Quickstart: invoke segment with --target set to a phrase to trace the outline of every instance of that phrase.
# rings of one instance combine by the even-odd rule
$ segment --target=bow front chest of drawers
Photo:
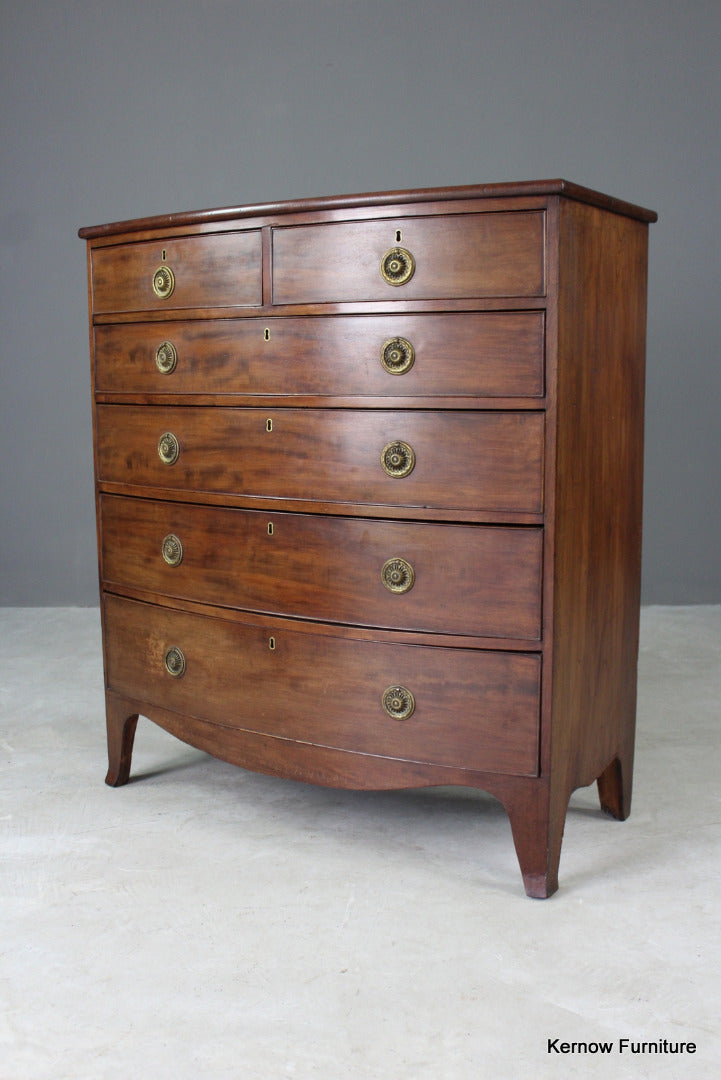
[[[126,783],[139,713],[196,747],[250,769],[337,787],[379,789],[439,785],[470,785],[494,794],[506,808],[527,893],[543,898],[555,890],[566,808],[573,789],[597,781],[602,806],[618,819],[629,812],[634,737],[641,528],[642,430],[648,224],[656,215],[562,180],[315,199],[150,218],[80,230],[88,249],[97,503],[110,785]]]

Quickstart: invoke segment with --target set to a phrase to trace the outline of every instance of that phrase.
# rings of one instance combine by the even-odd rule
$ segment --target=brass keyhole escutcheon
[[[392,286],[400,286],[406,284],[413,276],[416,266],[414,256],[404,247],[394,247],[385,253],[380,264],[380,273],[384,280]]]
[[[167,265],[163,265],[157,268],[153,276],[152,285],[153,290],[156,296],[161,299],[168,299],[172,294],[175,287],[175,277],[172,270]]]
[[[166,340],[160,344],[156,350],[155,357],[156,366],[160,373],[166,375],[172,373],[175,369],[177,362],[178,356],[176,348],[171,342]]]
[[[158,443],[158,453],[162,462],[167,465],[172,465],[177,461],[180,451],[180,446],[177,437],[171,432],[165,432],[160,437]]]
[[[415,710],[415,700],[413,694],[405,686],[389,686],[382,695],[382,704],[385,711],[392,719],[405,720],[411,717]]]
[[[412,368],[415,361],[415,349],[409,340],[403,337],[397,337],[388,340],[382,345],[380,353],[380,362],[384,369],[392,375],[403,375]]]
[[[385,562],[381,571],[381,580],[386,589],[395,594],[401,594],[409,592],[413,587],[415,580],[415,573],[413,567],[407,560],[400,557],[394,557]]]
[[[183,556],[183,546],[180,538],[176,535],[171,533],[164,538],[161,547],[162,557],[166,564],[172,567],[176,567],[182,562]]]
[[[386,474],[393,478],[403,478],[407,476],[413,471],[416,461],[415,453],[410,445],[404,441],[396,440],[386,445],[381,452],[381,465]]]
[[[183,652],[179,647],[173,646],[165,654],[164,662],[166,670],[172,677],[179,678],[184,675],[186,668],[186,660]]]

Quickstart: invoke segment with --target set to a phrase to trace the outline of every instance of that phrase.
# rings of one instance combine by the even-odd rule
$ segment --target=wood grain
[[[419,218],[403,218],[357,223],[352,222],[277,228],[273,234],[273,300],[274,304],[326,302],[493,296],[541,296],[545,291],[544,215],[540,212],[512,212]],[[388,285],[378,270],[385,252],[399,245],[411,251],[417,265],[412,280],[401,286]]]
[[[96,391],[125,394],[305,396],[382,398],[444,396],[542,397],[544,391],[543,362],[544,334],[542,311],[439,314],[241,319],[107,325],[95,327]],[[391,374],[380,365],[381,350],[386,342],[404,336],[414,347],[415,359],[411,369],[402,375]],[[178,359],[172,374],[161,374],[155,362],[155,352],[166,339],[174,345]]]
[[[454,412],[282,409],[168,408],[101,405],[97,407],[99,481],[163,488],[292,499],[300,503],[347,502],[465,510],[502,510],[534,513],[542,510],[543,418],[542,412]],[[383,447],[400,439],[414,450],[417,462],[411,474],[402,478],[387,476],[380,463]],[[164,465],[157,453],[158,440],[166,430],[174,433],[180,442],[180,456],[174,465]]]
[[[131,312],[147,310],[168,311],[210,305],[231,307],[261,304],[261,235],[259,230],[230,232],[210,239],[204,237],[164,238],[157,241],[140,243],[126,243],[95,249],[92,254],[93,312]],[[152,283],[154,274],[159,265],[169,265],[175,277],[175,289],[167,299],[161,299],[154,293]]]
[[[522,775],[536,775],[538,764],[538,726],[540,659],[534,654],[435,649],[400,645],[388,640],[353,642],[337,637],[295,633],[280,621],[271,636],[266,626],[242,625],[130,601],[108,594],[105,599],[105,627],[108,655],[108,689],[226,726],[362,753]],[[391,719],[382,708],[382,697],[388,686],[406,686],[415,697],[416,710],[408,720]],[[176,679],[165,670],[164,657],[171,647],[180,647],[186,659],[186,674]]]
[[[138,714],[222,759],[279,776],[364,789],[448,783],[471,784],[491,792],[506,807],[526,892],[540,898],[555,892],[568,799],[575,788],[597,781],[601,807],[618,819],[629,813],[633,763],[640,572],[647,235],[653,212],[562,180],[332,197],[162,216],[80,230],[88,241],[99,549],[102,565],[109,784],[127,783]],[[403,287],[384,283],[379,268],[383,253],[397,245],[412,251],[416,272]],[[416,362],[403,376],[382,369],[379,350],[394,336],[411,340]],[[408,477],[392,479],[381,468],[381,449],[400,439],[414,448],[415,465]],[[392,595],[380,581],[384,561],[400,557],[412,564],[416,579],[408,593]],[[402,722],[381,707],[384,689],[401,684],[413,691],[417,708]],[[167,301],[153,296],[151,275],[162,262],[172,267],[177,285]],[[176,346],[179,361],[171,375],[158,372],[154,352],[166,339]],[[177,435],[181,454],[173,466],[161,463],[156,445],[166,430]],[[183,561],[170,568],[159,551],[168,532],[182,537]],[[174,679],[163,662],[171,645],[184,650],[186,672]]]
[[[237,510],[103,495],[101,501],[103,578],[109,589],[136,588],[199,602],[341,623],[466,635],[536,639],[540,638],[541,529],[440,525]],[[401,556],[414,568],[415,580],[409,592],[395,595],[383,584],[380,573],[387,560]],[[179,566],[168,565],[160,554],[164,537],[170,533],[180,537],[183,553]]]
[[[558,178],[516,182],[491,183],[437,188],[412,189],[318,197],[159,215],[80,228],[78,236],[89,241],[98,240],[127,232],[165,231],[194,226],[201,228],[221,227],[230,220],[252,217],[260,220],[283,218],[296,214],[330,216],[341,211],[347,214],[398,207],[411,208],[423,203],[453,210],[458,203],[473,201],[491,206],[500,201],[504,206],[532,199],[553,200],[553,196],[561,196],[648,223],[657,221],[657,214],[649,209],[566,180]]]
[[[559,303],[558,414],[554,589],[555,649],[553,679],[555,737],[551,767],[559,788],[569,791],[603,776],[604,802],[624,808],[619,817],[629,813],[634,740],[640,595],[646,294],[648,228],[635,221],[571,202],[561,206],[560,239],[562,288]],[[614,800],[608,789],[622,785]],[[607,770],[615,759],[619,767]]]

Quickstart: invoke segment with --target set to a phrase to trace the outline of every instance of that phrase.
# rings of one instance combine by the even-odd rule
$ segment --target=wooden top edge
[[[168,214],[134,219],[79,229],[78,236],[87,240],[123,233],[205,224],[228,220],[359,207],[397,205],[411,203],[522,196],[520,197],[560,195],[648,223],[657,221],[657,214],[653,211],[606,195],[562,179],[494,183],[478,185],[393,191],[331,196]]]

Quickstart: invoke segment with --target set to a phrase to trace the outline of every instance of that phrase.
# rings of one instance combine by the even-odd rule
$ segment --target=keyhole
[[[270,651],[275,651],[276,646],[276,642],[275,637],[271,636],[268,643]]]
[[[166,260],[166,249],[162,249],[162,256],[161,261],[164,263]]]
[[[274,526],[272,522],[269,522],[267,526],[267,532],[269,536],[272,536],[274,532]]]
[[[396,229],[395,237],[396,243],[400,243],[402,240],[402,232],[399,228],[397,231]]]
[[[270,332],[269,328],[266,327],[264,331],[264,340],[269,342],[270,338]]]
[[[266,421],[266,431],[268,432],[272,432],[273,428],[273,421],[270,417]]]

